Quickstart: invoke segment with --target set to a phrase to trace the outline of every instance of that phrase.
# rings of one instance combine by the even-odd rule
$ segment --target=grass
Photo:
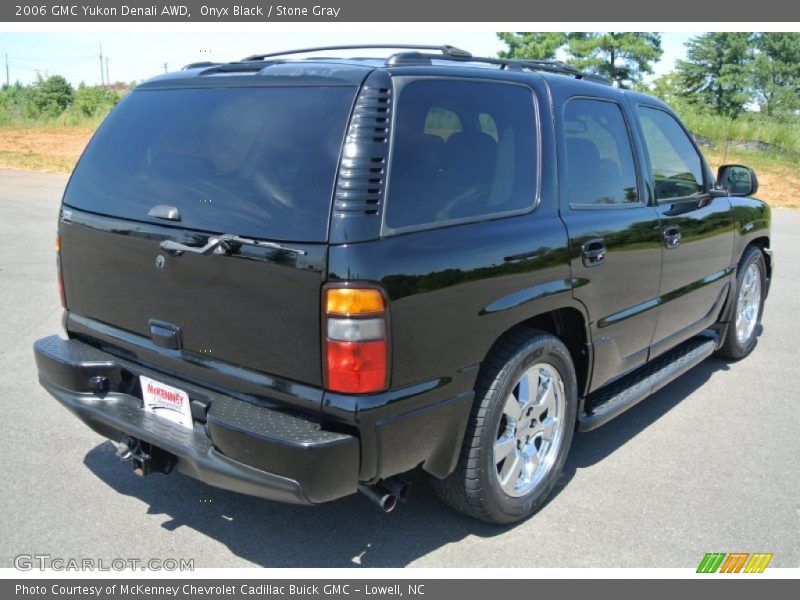
[[[94,116],[85,116],[69,109],[56,117],[42,117],[34,118],[24,117],[17,114],[11,114],[0,111],[0,129],[51,129],[74,128],[86,129],[87,128],[96,129],[108,114],[107,112]]]
[[[0,167],[39,171],[69,173],[95,129],[93,125],[75,127],[49,123],[45,126],[31,127],[14,127],[0,126]],[[716,146],[710,149],[704,149],[704,153],[714,171],[724,162],[745,164],[754,168],[759,178],[760,188],[757,196],[775,207],[800,208],[800,156],[753,150],[745,150],[729,147],[726,152],[723,146]]]
[[[783,119],[750,114],[745,114],[734,120],[728,117],[694,112],[679,111],[682,119],[689,130],[698,135],[708,139],[716,146],[723,146],[726,140],[739,140],[759,144],[766,144],[786,153],[791,154],[800,154],[800,117],[787,116]]]

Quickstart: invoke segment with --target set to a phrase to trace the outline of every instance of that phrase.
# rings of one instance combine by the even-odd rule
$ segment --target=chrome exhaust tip
[[[358,491],[364,495],[379,507],[383,512],[388,513],[394,510],[397,504],[398,499],[396,495],[383,486],[379,484],[374,486],[362,485],[358,485]]]
[[[411,487],[411,483],[399,477],[395,476],[385,480],[381,481],[381,483],[388,491],[396,496],[399,501],[403,502],[407,501]]]

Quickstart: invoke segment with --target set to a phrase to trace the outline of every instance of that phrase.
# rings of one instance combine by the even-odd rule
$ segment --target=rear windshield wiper
[[[247,245],[291,252],[302,255],[307,255],[306,251],[300,249],[288,247],[276,242],[262,241],[242,237],[232,234],[224,234],[217,237],[209,237],[206,245],[201,247],[185,245],[171,240],[165,240],[160,243],[160,247],[165,250],[174,253],[178,255],[187,252],[204,255],[209,253],[224,254],[228,252],[232,249],[241,245]]]

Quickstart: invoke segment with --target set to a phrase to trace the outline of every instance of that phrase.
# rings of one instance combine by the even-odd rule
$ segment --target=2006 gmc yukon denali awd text
[[[561,63],[477,58],[453,47],[400,47],[388,58],[302,58],[302,52],[252,56],[238,62],[196,64],[141,84],[112,111],[89,144],[65,191],[58,224],[59,274],[67,339],[52,336],[34,344],[41,385],[96,432],[112,439],[139,475],[176,468],[211,485],[284,502],[318,504],[361,491],[388,511],[407,493],[403,473],[421,467],[446,503],[467,514],[498,524],[522,519],[542,506],[560,476],[574,433],[599,427],[714,353],[736,360],[753,351],[772,272],[769,208],[751,197],[758,186],[752,169],[727,165],[714,177],[684,126],[666,105],[648,96],[619,89]]]

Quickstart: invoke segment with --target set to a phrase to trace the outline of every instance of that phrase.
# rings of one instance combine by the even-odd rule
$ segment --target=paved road
[[[800,411],[798,407],[798,356],[800,293],[800,211],[775,210],[773,243],[778,271],[764,319],[764,331],[754,355],[734,365],[713,358],[610,424],[594,432],[578,435],[557,495],[537,516],[513,528],[494,528],[452,513],[440,504],[419,476],[410,503],[389,515],[381,515],[364,498],[355,496],[318,508],[289,507],[216,490],[181,475],[135,478],[104,440],[89,430],[38,387],[30,347],[35,339],[58,331],[60,316],[54,273],[53,236],[64,176],[0,171],[0,383],[2,408],[0,522],[0,566],[9,566],[19,553],[46,553],[61,557],[193,558],[196,566],[464,566],[548,566],[695,567],[706,551],[774,551],[774,566],[800,567]]]

